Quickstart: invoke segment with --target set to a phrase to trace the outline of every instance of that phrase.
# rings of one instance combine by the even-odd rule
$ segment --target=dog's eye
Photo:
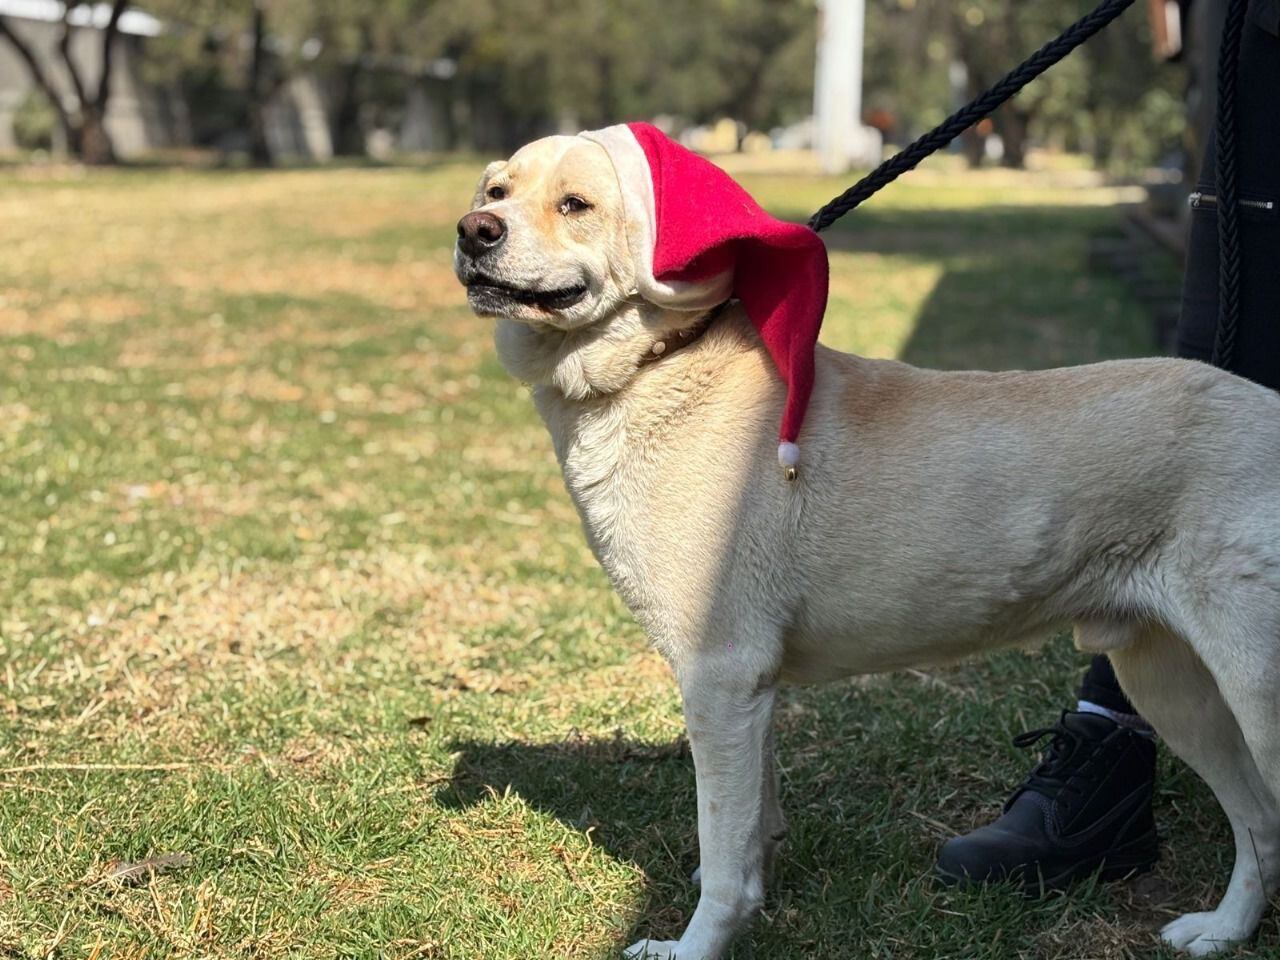
[[[565,215],[573,213],[578,213],[593,208],[589,202],[578,196],[574,195],[569,195],[562,200],[559,207],[560,212]]]
[[[507,193],[505,188],[498,185],[494,185],[487,188],[485,192],[486,198],[491,201],[500,201],[506,197]]]

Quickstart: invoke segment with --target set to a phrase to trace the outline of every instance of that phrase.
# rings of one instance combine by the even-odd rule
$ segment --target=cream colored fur
[[[680,941],[637,943],[628,955],[716,960],[759,907],[784,824],[776,795],[769,731],[776,687],[949,660],[1046,636],[1057,627],[1074,624],[1081,649],[1110,652],[1126,690],[1165,740],[1209,782],[1230,818],[1238,846],[1236,868],[1218,910],[1184,916],[1164,929],[1165,940],[1198,955],[1251,936],[1280,877],[1280,415],[1280,399],[1267,390],[1198,363],[1164,359],[1122,361],[1040,372],[942,373],[818,349],[816,385],[802,435],[804,461],[797,481],[784,481],[773,453],[784,390],[746,317],[732,308],[698,342],[649,367],[636,367],[653,343],[699,316],[661,311],[633,296],[619,188],[602,149],[575,137],[534,143],[485,173],[474,205],[507,221],[506,241],[479,261],[457,254],[458,274],[466,283],[477,271],[523,289],[549,290],[579,276],[589,289],[582,301],[560,312],[517,301],[495,308],[499,356],[511,373],[530,383],[591,545],[611,580],[673,669],[682,693],[697,777],[702,898]],[[588,211],[564,212],[567,193],[590,202]],[[494,179],[504,187],[500,200],[485,196]]]

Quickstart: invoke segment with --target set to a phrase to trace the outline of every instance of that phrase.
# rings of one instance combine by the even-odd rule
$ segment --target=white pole
[[[816,145],[824,171],[833,174],[845,173],[851,165],[860,139],[863,42],[865,11],[864,0],[820,0],[815,85]]]

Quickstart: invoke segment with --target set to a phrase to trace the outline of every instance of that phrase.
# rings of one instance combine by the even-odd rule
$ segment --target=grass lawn
[[[432,167],[256,173],[0,171],[0,957],[192,957],[607,958],[640,935],[675,936],[695,906],[694,780],[672,680],[591,559],[528,394],[497,366],[486,323],[471,316],[450,272],[453,225],[469,198],[478,163]],[[1206,790],[1184,767],[1164,758],[1158,815],[1168,841],[1157,873],[1134,882],[1028,903],[1005,890],[974,894],[937,889],[929,874],[939,842],[990,817],[1028,764],[1008,736],[1052,720],[1068,699],[1084,659],[1061,637],[1039,654],[1014,653],[944,671],[891,675],[783,695],[779,750],[791,836],[766,913],[733,951],[734,958],[959,958],[1163,956],[1152,930],[1179,912],[1213,903],[1230,870],[1228,828]],[[1151,352],[1151,322],[1112,278],[1087,271],[1086,236],[1115,228],[1114,194],[1073,175],[964,174],[943,165],[907,178],[832,232],[833,300],[824,337],[838,347],[936,366],[1044,366]],[[758,174],[746,182],[775,211],[802,218],[842,184]],[[181,864],[129,883],[112,878],[121,864],[181,853]],[[1253,954],[1280,957],[1280,932],[1270,919]]]

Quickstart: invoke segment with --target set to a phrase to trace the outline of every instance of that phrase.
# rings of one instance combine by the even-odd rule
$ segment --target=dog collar
[[[638,367],[649,366],[694,343],[704,335],[711,325],[727,308],[732,301],[727,300],[709,310],[694,326],[676,331],[666,338],[654,342],[646,353],[642,355],[638,362]]]

